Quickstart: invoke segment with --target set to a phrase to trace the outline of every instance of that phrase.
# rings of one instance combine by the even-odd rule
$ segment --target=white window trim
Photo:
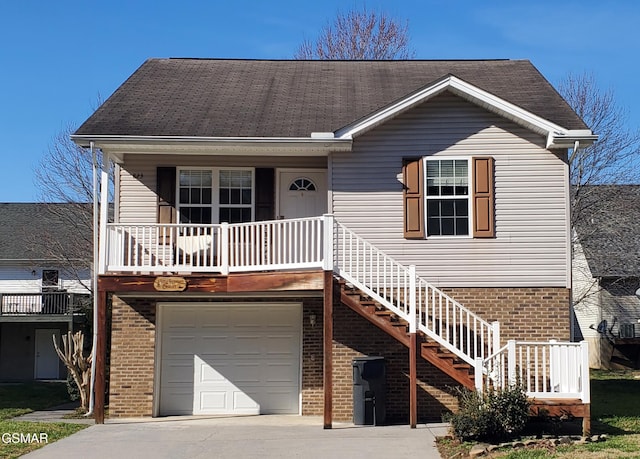
[[[220,205],[220,179],[219,174],[221,170],[242,170],[251,172],[251,214],[250,221],[255,221],[255,168],[251,167],[225,167],[227,166],[215,167],[182,166],[177,168],[176,179],[176,208],[178,221],[181,215],[180,211],[183,206],[180,202],[180,172],[192,170],[204,170],[212,172],[212,201],[211,205],[212,219],[212,224],[219,224],[219,212],[221,207],[238,208],[245,208],[250,206],[242,204],[232,204]],[[205,207],[205,205],[184,205],[184,207]]]
[[[472,222],[474,213],[472,195],[472,156],[423,156],[424,203],[424,230],[426,239],[473,239],[473,232]],[[427,161],[445,161],[448,160],[467,160],[468,195],[466,197],[468,204],[468,235],[428,235],[428,203],[429,199],[427,184]],[[431,199],[464,199],[464,196],[438,196]]]

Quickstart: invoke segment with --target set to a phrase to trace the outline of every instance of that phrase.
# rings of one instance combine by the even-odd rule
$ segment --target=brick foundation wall
[[[109,416],[114,417],[132,417],[151,416],[153,407],[155,333],[156,309],[154,299],[123,299],[113,296]],[[409,389],[408,385],[409,363],[408,349],[336,300],[334,307],[334,343],[333,412],[335,421],[352,421],[352,361],[354,357],[369,355],[385,357],[387,376],[386,404],[388,421],[392,423],[407,423],[409,410]],[[489,321],[500,320],[502,340],[515,339],[546,340],[551,339],[567,340],[569,336],[569,290],[561,288],[458,288],[444,290],[462,304]],[[303,302],[302,399],[302,415],[323,415],[323,304],[321,298],[287,298],[285,302]],[[418,421],[440,420],[442,414],[457,409],[457,402],[450,389],[458,384],[427,362],[418,359]],[[243,302],[275,301],[273,298],[244,298],[236,300]],[[312,314],[316,316],[316,323],[313,327],[309,320]]]
[[[155,335],[156,311],[154,300],[136,300],[128,299],[124,300],[114,295],[112,301],[112,333],[110,355],[109,401],[109,417],[132,417],[151,416],[153,407]]]
[[[501,340],[504,345],[509,339],[526,340],[548,340],[553,339],[566,341],[570,340],[570,289],[551,287],[544,288],[443,288],[444,291],[470,310],[489,322],[500,321]]]

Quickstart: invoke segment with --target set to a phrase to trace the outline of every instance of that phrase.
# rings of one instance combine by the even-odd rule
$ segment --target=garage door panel
[[[163,363],[162,367],[163,371],[163,383],[168,384],[185,383],[185,375],[193,375],[194,371],[194,365],[192,361],[176,360],[178,361],[166,359]]]
[[[259,395],[259,391],[255,390],[244,390],[242,391],[238,390],[232,392],[232,396],[233,410],[239,414],[261,414],[261,406],[255,400]]]
[[[229,410],[227,391],[223,389],[216,391],[200,391],[200,402],[197,410],[204,413],[227,411]]]
[[[199,371],[195,372],[197,376],[196,380],[200,383],[225,383],[231,375],[230,374],[232,366],[227,362],[215,362],[215,368],[204,360],[199,359]]]
[[[160,379],[160,414],[232,414],[299,413],[299,382],[302,309],[300,305],[284,305],[262,304],[255,306],[231,304],[223,306],[167,306],[161,308],[162,319],[161,342],[162,359]],[[166,322],[179,318],[179,326]]]
[[[195,335],[181,335],[172,333],[171,335],[167,337],[167,343],[168,347],[167,354],[169,356],[181,356],[179,355],[189,356],[193,355],[193,350],[196,346],[196,339]]]
[[[280,383],[297,384],[297,380],[296,376],[292,370],[290,362],[275,363],[270,362],[265,365],[263,371],[264,379],[266,383],[272,383],[276,382]]]

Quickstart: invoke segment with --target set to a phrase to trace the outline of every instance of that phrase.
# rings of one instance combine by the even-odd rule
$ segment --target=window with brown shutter
[[[422,158],[412,158],[403,160],[403,206],[404,210],[403,214],[404,220],[404,237],[409,239],[424,238],[425,236],[424,200],[423,163]]]
[[[423,159],[404,159],[403,164],[404,238],[414,239],[432,236],[471,236],[475,238],[495,238],[494,172],[494,161],[493,157],[447,158],[434,157]]]
[[[473,217],[473,237],[478,238],[491,238],[495,237],[495,220],[494,197],[494,159],[491,157],[473,157],[472,162]]]
[[[176,223],[177,219],[175,203],[176,199],[176,167],[157,167],[157,186],[158,208],[158,213],[157,215],[158,223]]]

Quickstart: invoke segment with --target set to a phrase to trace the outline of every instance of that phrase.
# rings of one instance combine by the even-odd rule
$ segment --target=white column
[[[333,271],[334,267],[334,228],[335,220],[333,214],[324,214],[323,217],[323,270],[328,271]]]

